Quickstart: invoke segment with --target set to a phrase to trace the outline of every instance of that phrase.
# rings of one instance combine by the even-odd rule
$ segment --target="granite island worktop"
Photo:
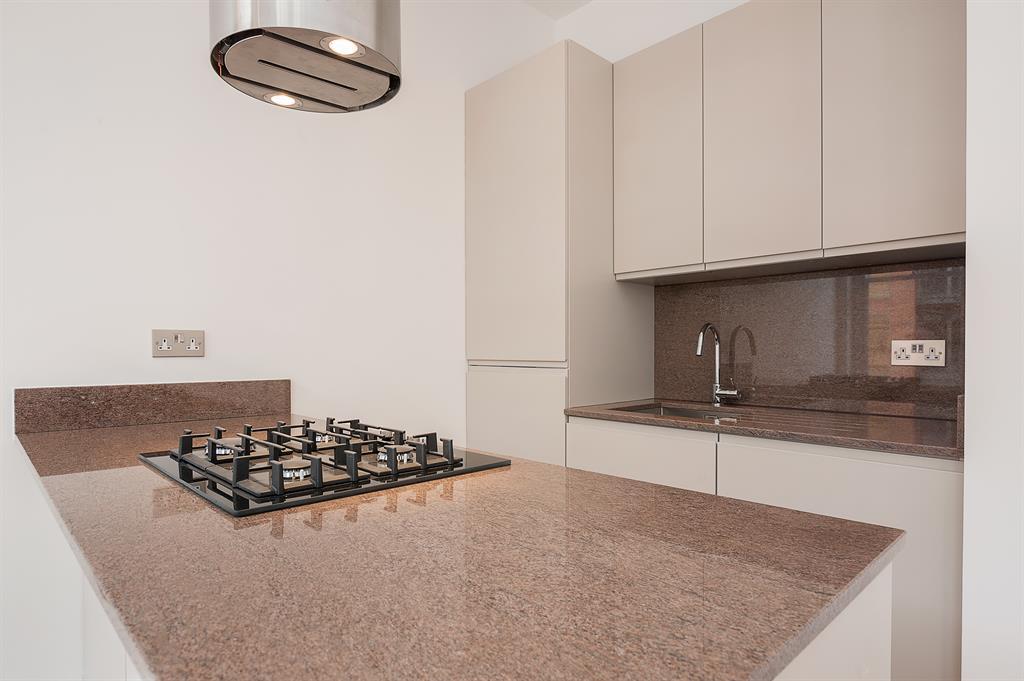
[[[209,429],[208,421],[20,434],[19,438],[83,563],[147,667],[159,678],[470,678],[610,678],[769,679],[799,653],[891,561],[902,531],[776,508],[516,459],[511,467],[241,519],[232,518],[137,462],[137,453],[168,448],[182,428]],[[274,421],[276,416],[217,420],[228,428]]]
[[[963,460],[963,449],[957,445],[957,422],[943,419],[867,414],[725,403],[716,408],[710,404],[653,398],[568,408],[565,412],[566,416],[614,421],[824,445],[956,460]],[[644,412],[645,407],[664,405],[720,414],[721,418],[715,419],[698,416],[664,415]]]

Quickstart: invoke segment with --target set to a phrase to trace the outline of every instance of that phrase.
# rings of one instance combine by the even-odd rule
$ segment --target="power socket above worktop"
[[[151,339],[152,357],[205,357],[205,330],[153,329]]]
[[[942,367],[946,366],[945,340],[893,340],[891,351],[891,366],[927,366]]]

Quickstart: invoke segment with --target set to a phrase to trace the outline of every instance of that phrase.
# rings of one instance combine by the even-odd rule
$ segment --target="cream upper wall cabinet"
[[[822,0],[824,248],[829,248],[965,232],[966,38],[966,9],[964,0]]]
[[[702,105],[702,26],[697,26],[614,64],[615,236],[615,274],[697,264],[703,262]]]
[[[712,262],[821,250],[821,16],[819,3],[806,0],[754,0],[704,23],[704,193],[705,261]]]
[[[567,70],[566,45],[561,43],[466,92],[466,234],[467,356],[470,360],[565,361],[567,353],[567,154]]]

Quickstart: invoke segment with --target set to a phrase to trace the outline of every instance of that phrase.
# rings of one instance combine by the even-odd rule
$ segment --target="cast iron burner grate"
[[[297,425],[279,421],[273,426],[258,428],[245,424],[242,432],[225,438],[225,428],[215,427],[212,433],[194,433],[187,429],[179,438],[178,447],[169,451],[139,454],[143,463],[236,517],[303,505],[510,465],[510,460],[455,448],[452,441],[430,433],[409,436],[402,430],[365,424],[356,419],[340,421],[329,417],[321,424],[307,418]]]

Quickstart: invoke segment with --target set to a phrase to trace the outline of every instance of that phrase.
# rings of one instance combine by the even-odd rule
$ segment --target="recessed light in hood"
[[[293,97],[289,95],[281,93],[270,95],[266,98],[272,103],[284,107],[299,107],[299,101]]]
[[[210,0],[211,64],[220,77],[238,90],[255,98],[284,107],[307,111],[339,113],[376,107],[394,97],[400,87],[400,0]]]
[[[345,38],[338,37],[331,39],[329,38],[324,40],[327,44],[326,46],[331,50],[336,53],[343,56],[349,56],[354,55],[360,52],[360,48],[358,44]]]

